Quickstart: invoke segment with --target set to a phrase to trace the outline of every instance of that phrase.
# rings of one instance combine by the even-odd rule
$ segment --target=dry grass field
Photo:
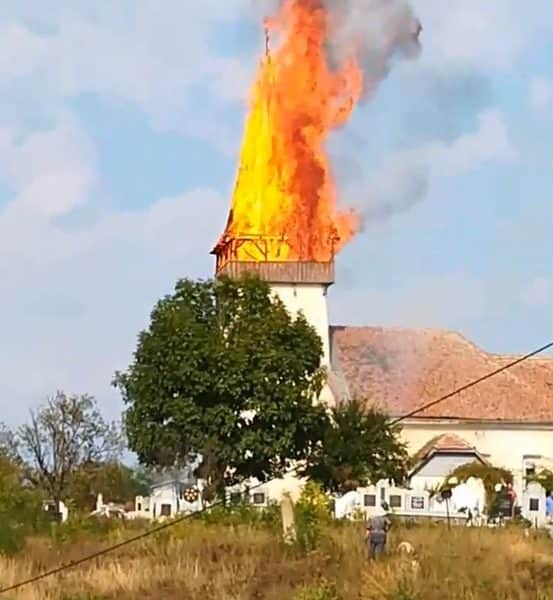
[[[525,537],[521,530],[454,529],[449,533],[445,527],[435,526],[396,529],[391,540],[389,556],[377,563],[367,563],[362,542],[362,525],[327,527],[317,550],[308,552],[283,546],[274,530],[244,525],[230,526],[190,522],[176,527],[87,564],[33,585],[0,597],[15,600],[134,600],[140,598],[160,600],[183,600],[205,598],[223,600],[424,600],[553,599],[553,543],[544,536]],[[0,559],[0,584],[5,586],[61,562],[73,559],[130,535],[130,531],[116,530],[102,538],[90,536],[54,545],[48,537],[29,540],[26,549],[13,557]],[[401,556],[392,550],[403,540],[411,542],[415,549],[415,557]]]

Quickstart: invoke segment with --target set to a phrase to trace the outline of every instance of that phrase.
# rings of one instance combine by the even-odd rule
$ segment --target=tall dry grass
[[[415,556],[393,555],[386,560],[363,568],[361,600],[553,600],[553,543],[546,536],[532,534],[526,537],[522,529],[453,528],[450,533],[443,527],[426,527],[396,532],[395,541],[401,538],[411,543],[415,549]]]
[[[443,527],[419,527],[395,530],[391,539],[389,556],[376,563],[368,563],[363,546],[361,526],[334,526],[327,529],[318,549],[310,552],[284,546],[275,531],[244,525],[228,526],[189,522],[102,558],[5,596],[13,600],[133,600],[139,598],[162,600],[182,600],[204,598],[220,600],[439,600],[486,600],[490,599],[553,600],[553,544],[545,537],[525,537],[521,530],[454,529],[450,533]],[[4,586],[58,563],[76,558],[128,535],[128,531],[112,531],[108,540],[88,537],[56,545],[44,538],[30,540],[25,551],[11,558],[0,559],[0,584]],[[415,548],[415,557],[402,557],[392,551],[400,541],[410,541]]]

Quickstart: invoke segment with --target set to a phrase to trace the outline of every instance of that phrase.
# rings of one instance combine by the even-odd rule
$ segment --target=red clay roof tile
[[[393,416],[400,416],[506,364],[514,358],[486,353],[457,333],[437,330],[411,330],[374,327],[330,327],[333,377],[333,390],[344,390],[351,395],[364,397],[368,402]],[[530,359],[470,389],[418,414],[419,418],[446,418],[553,423],[553,357]]]

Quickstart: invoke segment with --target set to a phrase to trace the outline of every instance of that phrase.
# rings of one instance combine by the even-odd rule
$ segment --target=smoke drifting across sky
[[[389,71],[392,62],[396,57],[411,58],[418,56],[420,50],[419,35],[421,28],[408,3],[404,0],[317,0],[324,4],[330,18],[329,52],[331,60],[339,63],[351,56],[355,56],[364,73],[365,96],[370,96]]]

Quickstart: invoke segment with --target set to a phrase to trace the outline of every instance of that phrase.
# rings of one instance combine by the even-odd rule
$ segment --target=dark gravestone
[[[502,496],[499,501],[498,510],[499,515],[505,518],[510,518],[513,514],[513,502],[511,498],[507,496]]]

